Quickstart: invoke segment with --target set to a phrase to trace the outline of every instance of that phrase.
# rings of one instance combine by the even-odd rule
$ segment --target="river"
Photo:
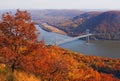
[[[79,40],[80,39],[72,41],[59,45],[60,47],[68,49],[73,51],[82,53],[86,55],[92,55],[105,57],[116,58],[120,58],[120,41],[97,41],[99,40],[95,41],[91,41],[88,43],[85,42],[87,41]],[[71,37],[55,33],[51,32],[48,32],[42,29],[36,25],[37,29],[40,30],[40,34],[39,39],[40,41],[43,37],[44,39],[46,44],[55,44],[56,42],[63,41],[63,40],[71,38]]]

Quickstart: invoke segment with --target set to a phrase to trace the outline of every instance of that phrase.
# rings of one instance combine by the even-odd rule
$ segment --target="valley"
[[[49,12],[48,10],[49,16],[48,14],[46,15],[43,13],[45,17],[43,19],[39,19],[41,18],[41,15],[39,15],[38,19],[34,19],[34,21],[39,20],[40,22],[49,24],[49,25],[57,28],[67,33],[67,35],[71,36],[75,37],[73,36],[78,36],[85,33],[85,32],[88,28],[92,34],[93,33],[95,34],[94,38],[101,40],[120,40],[120,21],[119,23],[120,15],[120,11],[91,11],[87,12],[89,11],[84,11],[74,12],[74,13],[77,13],[73,15],[73,13],[72,13],[68,13],[72,15],[65,15],[64,15],[59,12],[61,12],[65,14],[69,14],[63,11],[65,10],[60,10],[56,11],[52,10],[54,11],[54,16],[52,15],[53,13],[49,13]],[[72,9],[71,11],[68,12],[73,12]],[[59,14],[57,13],[58,11],[59,13]],[[79,12],[79,16],[78,14]]]

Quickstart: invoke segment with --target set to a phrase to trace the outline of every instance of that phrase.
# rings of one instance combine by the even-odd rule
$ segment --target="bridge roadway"
[[[88,37],[94,34],[85,34],[87,35],[83,35],[75,37],[68,39],[66,39],[62,41],[57,42],[57,46],[58,45],[68,42],[81,38]]]

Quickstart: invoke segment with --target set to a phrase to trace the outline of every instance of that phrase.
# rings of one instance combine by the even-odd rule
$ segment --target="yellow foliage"
[[[14,74],[8,69],[7,69],[5,64],[0,64],[0,81],[12,81],[10,80],[19,81],[41,81],[40,78],[39,78],[32,74],[29,74],[25,72],[15,70]]]
[[[24,46],[23,48],[23,46],[19,48],[19,52],[21,53],[25,51],[26,50],[28,49]]]
[[[0,70],[6,67],[6,65],[4,64],[0,64]]]
[[[15,71],[14,75],[16,78],[17,76],[16,81],[41,81],[41,80],[32,74],[24,73],[26,72]]]

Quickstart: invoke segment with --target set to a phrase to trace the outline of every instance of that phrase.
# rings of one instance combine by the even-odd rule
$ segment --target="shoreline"
[[[37,24],[44,30],[50,32],[59,33],[57,34],[67,35],[67,33],[57,28],[47,24],[48,23],[39,23],[41,24]]]

